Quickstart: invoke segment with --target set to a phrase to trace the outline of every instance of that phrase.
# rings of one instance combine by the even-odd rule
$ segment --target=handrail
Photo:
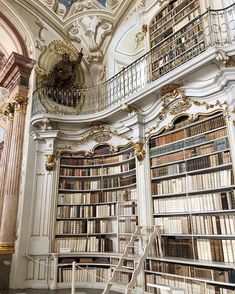
[[[235,35],[234,23],[235,21],[235,3],[223,9],[213,10],[209,9],[204,13],[196,17],[176,31],[159,42],[149,51],[102,84],[88,88],[71,90],[81,94],[79,100],[73,103],[67,99],[59,99],[61,106],[46,94],[45,87],[41,87],[35,90],[34,94],[33,109],[32,114],[40,113],[75,114],[84,115],[97,113],[121,104],[129,96],[139,91],[160,77],[210,48],[217,45],[225,45],[234,43],[233,35]],[[56,92],[60,89],[54,89]]]

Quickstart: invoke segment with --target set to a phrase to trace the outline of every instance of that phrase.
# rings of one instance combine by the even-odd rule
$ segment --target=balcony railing
[[[104,83],[91,88],[77,89],[72,91],[68,90],[63,91],[63,96],[68,98],[60,100],[59,95],[61,90],[57,89],[39,88],[34,93],[33,114],[46,112],[70,114],[93,114],[113,107],[125,101],[126,98],[144,88],[160,77],[198,55],[207,49],[214,46],[223,46],[231,44],[235,41],[235,3],[230,6],[220,10],[209,10],[179,29],[159,43],[147,53],[124,69],[113,77]],[[54,91],[58,93],[58,101],[52,101],[50,93]]]

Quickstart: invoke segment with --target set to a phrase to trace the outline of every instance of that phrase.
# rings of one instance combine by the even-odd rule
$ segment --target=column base
[[[0,244],[0,254],[14,253],[15,251],[14,246],[12,245],[6,245]]]

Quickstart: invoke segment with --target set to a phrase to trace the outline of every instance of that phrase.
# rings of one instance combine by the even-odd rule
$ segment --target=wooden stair
[[[137,277],[140,273],[146,259],[147,255],[151,249],[154,242],[158,237],[158,244],[161,244],[160,227],[154,226],[137,226],[135,231],[132,235],[130,240],[128,244],[127,244],[123,253],[120,257],[119,261],[116,267],[113,272],[112,277],[108,281],[102,294],[108,294],[112,286],[125,287],[125,294],[130,294],[136,285]],[[123,281],[120,279],[118,279],[122,273],[129,275],[128,282]],[[133,261],[133,268],[124,264],[128,264],[128,261]],[[140,246],[137,247],[135,246],[136,242],[140,243]]]

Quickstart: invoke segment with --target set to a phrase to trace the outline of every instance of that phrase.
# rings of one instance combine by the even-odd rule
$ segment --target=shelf
[[[152,165],[151,168],[152,169],[159,168],[171,165],[173,165],[181,163],[187,162],[191,160],[197,159],[209,156],[214,155],[225,152],[229,152],[231,150],[227,148],[225,149],[224,149],[217,151],[206,154],[199,155],[191,157],[187,157],[187,158],[181,160],[173,161],[161,164],[156,165]],[[150,158],[152,159],[156,158],[154,157]],[[226,138],[225,136],[224,138]],[[157,155],[156,157],[158,157]]]
[[[128,175],[135,174],[136,169],[135,168],[124,172],[109,174],[98,175],[82,176],[69,176],[60,174],[60,178],[77,179],[92,179],[90,178],[95,179],[99,178],[103,179],[102,178],[110,177],[114,178],[119,177],[125,175],[125,176]]]
[[[106,188],[95,189],[81,190],[64,189],[59,189],[59,192],[72,192],[83,193],[87,192],[102,191],[116,190],[127,189],[127,188],[136,186],[136,183],[135,183],[125,186],[118,187]]]
[[[191,259],[187,258],[171,257],[153,257],[151,256],[146,258],[147,260],[164,261],[162,262],[176,263],[188,265],[199,266],[207,267],[211,268],[230,269],[235,269],[235,263],[230,263],[211,261],[207,261]]]
[[[210,121],[211,119],[211,117],[210,117],[191,123],[190,122],[190,126],[188,125],[183,126],[179,128],[173,129],[172,131],[168,131],[167,133],[156,135],[154,137],[154,135],[150,138],[153,139],[163,137],[169,134],[171,134],[179,131],[182,130],[190,128],[193,126],[197,125],[203,122]],[[213,118],[216,118],[221,116],[221,113],[217,113],[219,114],[213,115]],[[222,129],[227,127],[225,126],[218,128],[218,129]],[[217,130],[217,127],[216,129],[210,130],[212,131]],[[202,134],[199,134],[195,136],[201,135]],[[190,138],[192,137],[187,137]]]
[[[63,206],[97,206],[108,205],[117,204],[118,201],[115,201],[111,202],[98,202],[94,203],[80,204],[76,203],[72,204],[68,204],[58,203],[57,206],[60,206],[58,207]]]
[[[94,258],[98,257],[113,258],[118,258],[122,255],[118,252],[99,252],[93,251],[95,252],[78,252],[60,253],[55,253],[51,252],[50,255],[53,257],[73,257],[77,258],[82,257],[90,257]]]
[[[220,235],[198,234],[180,234],[172,233],[166,234],[162,233],[161,236],[164,237],[172,237],[183,239],[219,239],[234,240],[234,235]]]
[[[109,233],[67,233],[55,234],[55,236],[56,238],[66,236],[71,237],[82,236],[80,237],[89,236],[106,236],[117,235],[117,233],[111,232]]]
[[[99,263],[83,263],[77,262],[79,263],[75,263],[82,267],[84,266],[95,267],[109,267],[109,269],[112,265],[113,264]],[[64,267],[71,266],[72,268],[72,263],[58,263],[58,267]]]
[[[233,210],[227,210],[209,211],[201,211],[181,212],[174,212],[158,213],[154,213],[154,217],[156,218],[161,217],[173,216],[177,216],[198,215],[211,215],[228,214],[235,214],[235,209],[231,209]]]
[[[205,145],[210,143],[214,143],[215,141],[220,140],[226,138],[228,138],[228,136],[223,136],[216,139],[205,141],[201,143],[186,146],[187,141],[191,140],[191,138],[193,138],[206,135],[209,133],[223,129],[225,129],[225,127],[220,127],[222,128],[214,129],[212,130],[204,133],[183,139],[171,142],[170,143],[155,147],[152,147],[150,153],[151,155],[151,152],[159,149],[163,147],[174,145],[176,143],[184,141],[183,142],[184,147],[172,150],[172,151],[165,152],[160,154],[152,155],[149,157],[152,158],[157,157],[171,153],[176,152],[183,150],[187,150],[193,148]]]
[[[120,165],[120,166],[131,161],[135,161],[135,157],[131,157],[131,158],[125,160],[112,163],[97,164],[89,165],[84,164],[84,165],[61,164],[60,166],[66,168],[81,168],[86,169],[86,168],[88,169],[100,167],[102,168],[103,167],[113,166]],[[77,159],[73,157],[67,157],[69,158],[65,158],[67,159]],[[66,157],[62,157],[64,158]],[[81,159],[83,159],[82,157]]]
[[[67,217],[59,218],[58,216],[56,220],[59,221],[67,220],[71,221],[82,220],[80,221],[87,220],[93,220],[108,219],[115,219],[118,217],[116,216],[95,216],[91,217]]]
[[[235,284],[233,283],[218,282],[217,281],[209,280],[201,278],[196,278],[185,276],[173,274],[160,272],[155,271],[145,270],[145,273],[149,273],[163,276],[167,276],[174,277],[182,279],[189,280],[197,281],[205,283],[218,285],[222,286],[235,287]]]
[[[206,194],[210,194],[216,192],[228,191],[234,189],[235,189],[235,185],[229,185],[231,186],[218,187],[209,189],[199,190],[188,191],[171,193],[169,194],[156,194],[152,195],[152,198],[158,198],[173,197],[177,197],[189,195]]]
[[[155,181],[158,180],[163,180],[173,178],[185,177],[188,175],[199,174],[203,174],[208,173],[212,171],[224,170],[231,169],[232,167],[232,163],[228,163],[230,164],[222,164],[218,166],[203,168],[205,169],[197,169],[190,171],[186,171],[182,173],[166,175],[164,176],[154,177],[153,176],[151,180]]]

